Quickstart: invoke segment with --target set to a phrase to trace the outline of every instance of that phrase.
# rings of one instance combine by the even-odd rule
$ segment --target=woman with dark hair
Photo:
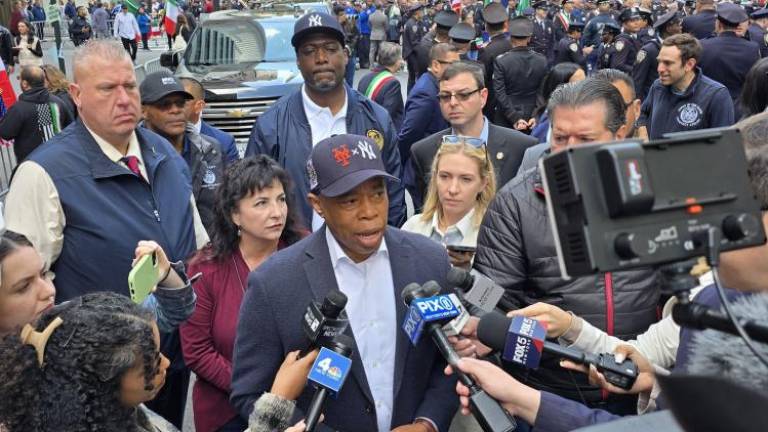
[[[550,97],[556,88],[563,84],[585,80],[586,76],[584,70],[577,63],[564,62],[556,65],[549,71],[543,80],[539,89],[536,107],[533,112],[533,117],[536,121],[536,125],[530,134],[539,139],[539,143],[548,142],[549,124],[548,113],[545,111]]]
[[[742,119],[764,112],[768,106],[768,58],[763,58],[754,64],[746,75],[739,102]]]
[[[0,344],[0,392],[4,396],[0,402],[0,423],[10,431],[31,431],[40,432],[65,431],[72,432],[99,431],[122,432],[163,431],[165,424],[157,428],[141,404],[152,399],[163,385],[169,361],[159,352],[159,332],[152,312],[135,304],[129,298],[113,293],[96,293],[81,297],[46,310],[34,324],[27,324],[20,334],[15,332],[5,337]]]
[[[40,40],[35,36],[31,26],[28,21],[23,20],[18,23],[18,34],[15,38],[15,45],[13,48],[14,55],[17,59],[18,64],[22,67],[31,65],[34,66],[43,66],[43,53]]]
[[[296,242],[306,234],[299,222],[295,205],[291,197],[292,183],[284,169],[267,156],[260,155],[238,161],[227,169],[218,192],[211,235],[211,243],[197,254],[190,263],[190,274],[201,272],[203,276],[193,285],[198,297],[197,309],[181,329],[182,347],[186,363],[196,374],[198,379],[193,390],[193,405],[196,431],[201,432],[224,431],[242,431],[248,426],[229,403],[232,368],[232,357],[239,311],[247,286],[248,274],[278,250]]]

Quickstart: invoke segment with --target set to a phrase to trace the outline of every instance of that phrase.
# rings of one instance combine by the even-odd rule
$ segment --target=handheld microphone
[[[629,390],[634,383],[638,375],[637,365],[629,358],[620,363],[616,362],[614,355],[606,353],[596,354],[588,353],[559,345],[545,340],[546,330],[534,319],[518,316],[511,318],[495,313],[484,315],[479,321],[477,333],[479,340],[484,344],[503,353],[502,358],[507,361],[524,366],[529,369],[536,369],[541,361],[542,352],[546,352],[583,365],[594,365],[605,377],[608,382],[622,389]]]
[[[461,372],[457,365],[460,358],[453,349],[444,332],[442,326],[445,321],[457,317],[460,313],[449,295],[434,295],[440,292],[440,287],[435,281],[428,281],[421,287],[416,284],[409,284],[402,290],[401,297],[409,308],[403,327],[407,332],[412,343],[416,344],[422,329],[426,328],[444,359],[450,364],[460,380],[470,391],[470,409],[484,431],[489,432],[513,432],[516,428],[516,422],[502,406],[475,383],[471,377]]]
[[[505,290],[488,277],[475,270],[470,272],[456,267],[452,267],[447,274],[447,279],[450,284],[458,289],[463,295],[463,299],[476,309],[471,311],[475,315],[481,316],[487,313],[494,311],[497,306],[504,312],[516,309],[516,307],[503,297]]]
[[[320,306],[317,302],[311,302],[308,306],[303,318],[302,328],[310,343],[308,347],[299,354],[301,358],[311,351],[320,346],[322,346],[344,332],[348,326],[349,322],[344,309],[348,300],[346,295],[338,290],[332,290],[326,296]]]
[[[317,389],[309,405],[305,422],[307,432],[313,432],[318,424],[324,403],[328,396],[337,394],[343,385],[351,369],[352,362],[351,358],[354,344],[354,340],[348,335],[340,334],[323,346],[316,359],[308,376],[308,380],[312,382]]]

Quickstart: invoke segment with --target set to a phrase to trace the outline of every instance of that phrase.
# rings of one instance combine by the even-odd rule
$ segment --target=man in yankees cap
[[[249,415],[255,400],[268,390],[286,354],[306,347],[308,342],[302,329],[303,317],[309,302],[321,302],[331,290],[338,289],[348,297],[345,309],[354,340],[351,371],[346,383],[334,401],[325,405],[323,424],[333,430],[354,431],[446,432],[457,409],[458,401],[454,393],[456,379],[442,374],[445,363],[434,344],[422,342],[414,345],[400,326],[409,311],[400,296],[404,286],[412,282],[422,284],[432,279],[446,288],[446,275],[450,267],[446,250],[428,237],[387,227],[388,198],[386,192],[387,185],[397,181],[385,168],[377,144],[366,136],[341,134],[324,139],[316,144],[306,165],[310,187],[308,198],[314,209],[324,220],[323,226],[304,240],[275,254],[251,274],[238,326],[233,365],[232,400],[244,418]],[[310,385],[297,399],[295,418],[302,418],[315,392]]]
[[[304,167],[314,146],[322,140],[338,134],[354,134],[369,137],[381,152],[382,161],[387,172],[396,177],[401,177],[401,162],[397,147],[396,134],[390,117],[387,111],[344,83],[345,68],[349,59],[344,47],[344,33],[337,19],[323,12],[311,12],[297,20],[291,42],[296,52],[298,66],[304,80],[303,86],[291,94],[284,96],[259,117],[252,130],[245,155],[266,154],[285,167],[296,183],[296,195],[301,198],[300,205],[305,222],[315,230],[322,226],[322,220],[312,209],[306,197],[310,189],[310,184]],[[399,227],[405,219],[404,189],[397,183],[389,184],[389,223]]]

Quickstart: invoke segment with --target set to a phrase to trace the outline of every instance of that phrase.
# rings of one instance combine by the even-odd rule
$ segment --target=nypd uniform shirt
[[[696,76],[687,89],[679,93],[670,86],[665,86],[657,79],[651,87],[648,96],[643,103],[640,116],[637,122],[637,126],[646,126],[648,133],[649,139],[659,139],[666,133],[687,131],[730,126],[734,123],[734,108],[728,89],[721,84],[705,76],[697,69]]]

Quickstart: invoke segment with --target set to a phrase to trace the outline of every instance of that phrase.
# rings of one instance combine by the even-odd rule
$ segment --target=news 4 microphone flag
[[[504,360],[519,364],[531,369],[537,368],[540,362],[542,353],[544,348],[544,342],[546,335],[546,330],[536,320],[520,316],[514,316],[509,327],[503,355]]]
[[[320,351],[316,359],[308,376],[309,380],[331,391],[336,394],[340,391],[348,375],[351,368],[352,360],[342,355],[323,347]]]

